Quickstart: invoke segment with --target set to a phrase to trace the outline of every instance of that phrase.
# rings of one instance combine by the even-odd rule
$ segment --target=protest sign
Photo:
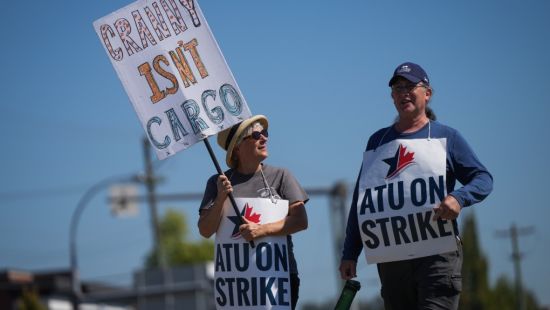
[[[140,0],[95,21],[94,28],[131,101],[145,131],[156,152],[158,158],[163,159],[185,149],[202,140],[251,116],[248,106],[226,62],[196,1],[190,0]]]
[[[433,221],[433,208],[441,202],[446,194],[446,139],[435,139],[412,139],[394,140],[373,150],[365,152],[362,170],[359,183],[359,193],[357,201],[358,222],[368,264],[402,260],[427,256],[456,250],[456,222],[444,220]]]
[[[240,236],[238,228],[240,224],[235,214],[226,201],[221,222],[216,234],[215,263],[215,301],[217,309],[290,309],[291,298],[289,272],[289,251],[286,236],[271,236],[255,239],[257,245],[253,248]],[[274,204],[270,199],[258,198],[235,198],[241,215],[249,221],[261,224],[273,222],[283,219],[288,214],[288,200],[278,200]]]

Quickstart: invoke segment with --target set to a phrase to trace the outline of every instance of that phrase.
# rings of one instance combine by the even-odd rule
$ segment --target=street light
[[[135,175],[120,177],[122,176],[111,177],[98,182],[85,192],[79,201],[72,215],[69,235],[70,241],[69,247],[70,253],[70,266],[72,282],[72,292],[73,294],[71,302],[72,302],[73,310],[77,310],[80,302],[82,298],[82,294],[80,280],[78,272],[78,267],[76,243],[76,231],[81,215],[91,198],[100,190],[114,183],[129,182],[140,182],[141,178]]]

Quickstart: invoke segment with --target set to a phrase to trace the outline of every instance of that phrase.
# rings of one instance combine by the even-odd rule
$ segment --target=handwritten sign
[[[155,148],[159,159],[163,159],[189,147],[201,140],[250,117],[251,113],[241,92],[196,1],[190,0],[140,0],[95,21],[94,26],[100,40],[124,87],[150,141]]]

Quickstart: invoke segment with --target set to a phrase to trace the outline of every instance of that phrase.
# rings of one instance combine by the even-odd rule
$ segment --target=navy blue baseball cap
[[[401,64],[396,68],[392,77],[389,82],[390,88],[395,82],[398,77],[402,77],[406,79],[415,84],[421,82],[426,83],[424,84],[429,85],[429,79],[425,71],[417,64],[410,62],[406,62]]]

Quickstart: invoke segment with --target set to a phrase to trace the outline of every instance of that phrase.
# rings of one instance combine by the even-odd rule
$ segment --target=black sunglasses
[[[416,88],[421,87],[428,88],[428,86],[427,86],[422,83],[415,84],[411,83],[403,85],[393,85],[391,86],[392,92],[396,93],[397,94],[402,94],[409,93],[416,89]]]
[[[253,138],[254,140],[258,140],[260,139],[262,135],[266,138],[269,136],[267,129],[263,129],[262,131],[253,131],[251,134],[251,135],[244,137],[243,140],[245,140],[249,138]]]

